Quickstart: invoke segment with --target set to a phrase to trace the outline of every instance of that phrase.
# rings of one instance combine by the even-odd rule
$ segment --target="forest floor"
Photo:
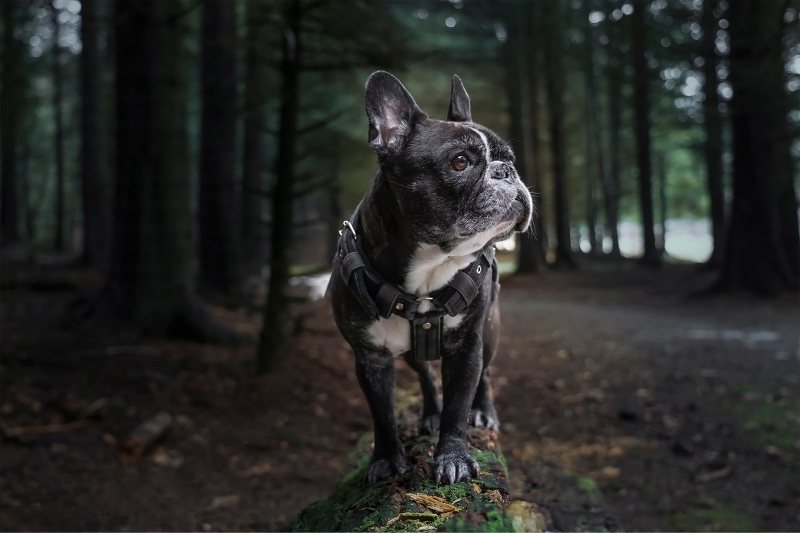
[[[692,297],[710,277],[694,267],[673,265],[654,272],[627,265],[586,267],[582,272],[504,279],[501,294],[504,331],[494,374],[503,448],[508,458],[513,497],[535,500],[552,514],[557,529],[581,528],[571,519],[576,505],[599,507],[626,530],[797,530],[800,520],[800,365],[798,350],[800,319],[796,297],[767,301],[746,297]],[[303,325],[290,357],[274,375],[254,377],[254,346],[231,347],[145,339],[123,326],[103,329],[71,319],[64,311],[79,292],[92,287],[92,278],[78,271],[41,276],[34,270],[3,281],[1,299],[0,417],[5,435],[0,456],[0,530],[273,530],[287,526],[302,508],[328,494],[345,469],[348,454],[371,423],[355,379],[351,354],[333,325],[327,301],[299,305]],[[172,415],[171,431],[139,460],[120,455],[119,442],[132,429],[162,410]],[[218,309],[216,315],[241,331],[257,332],[258,314]],[[553,471],[570,472],[586,497],[578,503],[551,481]],[[45,424],[56,433],[13,436],[17,430]],[[413,382],[413,375],[399,364],[401,385]]]

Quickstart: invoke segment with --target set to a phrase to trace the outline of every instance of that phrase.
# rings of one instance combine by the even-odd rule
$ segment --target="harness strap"
[[[411,322],[412,338],[411,346],[415,359],[422,361],[435,359],[440,356],[443,327],[443,315],[455,316],[466,311],[478,295],[486,275],[491,271],[493,283],[490,297],[493,301],[497,294],[499,273],[493,246],[486,246],[469,266],[457,272],[447,284],[423,299],[387,282],[366,263],[358,241],[356,228],[358,224],[358,206],[351,220],[344,223],[344,229],[340,231],[338,250],[333,261],[338,261],[340,275],[366,312],[375,319],[379,317],[389,318],[393,313]],[[425,313],[418,313],[421,301],[430,300],[431,310]]]

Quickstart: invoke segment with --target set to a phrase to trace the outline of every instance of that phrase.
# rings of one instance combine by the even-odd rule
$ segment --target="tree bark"
[[[237,105],[235,34],[235,3],[228,0],[203,0],[201,84],[202,96],[200,176],[198,212],[200,282],[204,289],[221,296],[232,297],[238,293],[241,276],[239,255],[241,251],[239,225],[241,221],[238,208],[235,172],[236,166],[236,127]]]
[[[53,143],[54,142],[56,186],[54,212],[55,227],[54,232],[54,248],[58,251],[63,251],[65,247],[64,238],[65,234],[64,219],[65,187],[64,145],[63,108],[63,82],[61,68],[62,49],[59,42],[60,38],[60,24],[58,20],[59,11],[52,2],[50,6],[53,31],[52,60],[51,71],[53,86],[53,103],[55,127]]]
[[[553,530],[553,524],[548,512],[532,502],[512,499],[509,494],[506,460],[499,448],[496,433],[483,429],[470,429],[470,450],[480,465],[480,475],[474,480],[445,487],[446,491],[431,482],[427,454],[431,454],[435,444],[431,437],[417,436],[414,430],[403,434],[403,446],[409,453],[409,466],[404,474],[370,485],[363,480],[371,451],[368,445],[371,439],[359,439],[361,445],[352,453],[359,459],[358,466],[351,468],[326,499],[311,504],[294,519],[288,531],[415,531],[428,529],[434,531],[520,531],[535,533]]]
[[[530,31],[534,5],[527,5],[523,14],[516,10],[509,14],[509,36],[506,46],[506,86],[508,90],[508,106],[511,142],[516,158],[516,166],[525,184],[535,192],[540,191],[540,166],[538,162],[538,141],[533,138],[538,137],[537,124],[537,114],[535,98],[535,81],[529,74],[529,69],[535,71],[536,58],[528,55],[536,49],[530,45],[529,41],[535,33]],[[544,250],[540,239],[541,221],[536,211],[532,220],[532,228],[520,236],[518,257],[517,274],[539,273],[546,268]]]
[[[593,254],[603,254],[602,240],[598,240],[596,229],[597,225],[597,202],[595,188],[595,184],[599,183],[604,186],[607,182],[606,176],[599,116],[600,108],[598,103],[594,53],[595,42],[591,24],[589,18],[591,11],[591,0],[583,0],[584,46],[584,77],[586,96],[586,118],[585,122],[587,142],[587,223],[590,247]],[[604,191],[604,197],[608,197],[608,192]]]
[[[731,45],[730,63],[733,94],[731,105],[733,124],[733,198],[729,233],[719,287],[728,290],[742,289],[771,296],[785,289],[796,290],[800,284],[800,237],[798,233],[797,204],[793,181],[793,162],[790,150],[791,135],[788,124],[788,96],[784,89],[785,83],[783,36],[784,3],[741,0],[730,4],[729,13]]]
[[[546,16],[544,17],[546,26],[544,30],[545,46],[545,66],[546,88],[549,116],[549,128],[551,144],[554,186],[556,241],[554,266],[558,268],[574,268],[575,264],[572,255],[571,244],[569,210],[567,194],[568,189],[567,180],[564,129],[564,106],[563,102],[564,84],[560,42],[561,34],[559,4],[545,1],[542,5]]]
[[[718,79],[717,70],[719,63],[715,44],[718,25],[718,19],[714,12],[719,6],[719,0],[704,0],[701,24],[703,33],[702,46],[704,80],[704,121],[706,138],[704,146],[706,167],[707,182],[710,204],[710,216],[713,240],[713,249],[708,265],[715,268],[720,266],[724,254],[725,221],[725,206],[723,172],[723,140],[722,119],[719,108]]]
[[[265,170],[267,165],[264,156],[265,150],[266,107],[268,98],[268,66],[266,30],[271,7],[265,2],[250,1],[245,3],[247,35],[245,58],[246,67],[244,104],[245,108],[243,149],[242,206],[242,255],[245,270],[250,273],[258,271],[266,260],[266,236],[261,222],[265,217],[265,202],[263,196],[256,191],[266,190]]]
[[[81,40],[82,44],[80,60],[81,106],[81,182],[84,239],[83,260],[89,264],[97,266],[105,266],[107,259],[109,228],[111,219],[110,210],[110,184],[108,178],[103,175],[102,157],[103,153],[100,143],[100,123],[102,116],[100,101],[100,58],[98,28],[98,0],[83,0],[81,6]]]
[[[518,531],[535,532],[550,531],[556,528],[550,510],[543,509],[533,502],[513,501],[509,495],[507,462],[500,448],[497,433],[480,427],[468,429],[470,454],[479,462],[480,472],[476,479],[447,486],[439,486],[431,481],[429,462],[436,441],[435,437],[423,435],[416,431],[417,419],[414,407],[419,401],[408,388],[398,388],[396,395],[398,407],[397,418],[404,449],[408,451],[408,467],[404,473],[373,484],[366,484],[364,479],[373,447],[371,435],[359,439],[356,447],[350,454],[351,464],[341,481],[326,499],[313,503],[298,514],[287,530],[294,531],[363,531],[372,530],[417,531],[426,527],[433,531]],[[552,488],[566,486],[565,480],[561,476],[555,479]],[[575,512],[575,520],[585,523],[588,513]],[[586,527],[591,530],[598,529],[596,517]]]
[[[297,136],[297,122],[299,91],[299,58],[301,51],[300,27],[302,14],[300,2],[288,2],[284,32],[283,58],[281,64],[282,81],[278,156],[276,164],[276,180],[272,195],[272,221],[270,276],[268,294],[265,304],[257,358],[257,369],[259,373],[271,372],[286,356],[288,346],[287,325],[290,311],[287,290],[290,273],[290,253],[293,222],[293,184],[295,176],[295,156]]]
[[[341,203],[340,163],[339,151],[335,149],[331,155],[331,162],[330,164],[332,175],[328,181],[327,188],[327,254],[327,258],[333,258],[338,248],[338,232],[344,219],[344,215]]]
[[[609,119],[608,123],[609,157],[609,171],[607,175],[607,183],[604,188],[605,206],[607,222],[612,242],[611,256],[621,257],[619,245],[619,203],[621,191],[620,186],[620,136],[622,124],[621,117],[621,104],[620,99],[624,82],[624,70],[618,42],[621,37],[618,24],[610,21],[609,34],[607,79],[608,87],[608,101]]]
[[[25,50],[23,43],[15,37],[16,28],[19,26],[23,8],[18,0],[3,0],[0,4],[3,26],[3,36],[0,95],[0,180],[0,237],[4,246],[19,242],[21,236],[20,231],[19,203],[17,195],[18,181],[18,159],[16,151],[17,141],[21,135],[20,126],[20,108],[22,101],[22,92],[25,85],[23,63]]]
[[[655,157],[656,161],[656,171],[658,195],[659,200],[658,205],[659,212],[658,219],[658,223],[660,230],[660,239],[657,243],[657,249],[662,256],[665,251],[667,231],[666,227],[666,223],[668,215],[667,194],[667,173],[668,173],[666,157],[664,153],[658,152]]]
[[[121,0],[115,3],[116,51],[116,113],[117,117],[116,180],[114,235],[106,295],[117,313],[129,318],[149,332],[217,341],[231,341],[239,338],[212,320],[193,293],[193,260],[192,217],[190,207],[190,180],[187,165],[188,154],[185,63],[182,43],[186,30],[181,15],[186,7],[181,0]]]
[[[637,161],[642,228],[644,237],[644,254],[642,258],[642,263],[651,266],[657,266],[660,262],[659,254],[655,243],[654,220],[654,205],[652,195],[651,129],[649,110],[649,87],[650,79],[646,56],[647,48],[647,30],[645,18],[645,14],[648,4],[647,0],[634,0],[634,9],[632,17],[633,44],[635,132],[636,136],[636,157]]]

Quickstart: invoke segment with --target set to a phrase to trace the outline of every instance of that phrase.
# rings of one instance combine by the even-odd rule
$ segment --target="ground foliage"
[[[689,267],[666,266],[658,273],[624,265],[620,273],[595,267],[578,274],[554,273],[526,279],[504,279],[501,294],[504,328],[494,376],[498,410],[503,424],[499,436],[509,466],[509,497],[534,502],[545,510],[555,530],[597,529],[658,530],[794,530],[800,505],[800,434],[796,338],[799,311],[793,298],[773,300],[688,297],[712,276]],[[303,508],[330,495],[348,468],[348,455],[370,428],[369,414],[354,376],[352,357],[332,323],[327,302],[297,305],[294,312],[297,336],[291,358],[274,376],[253,377],[253,345],[222,346],[144,338],[121,323],[76,324],[67,311],[74,297],[102,280],[81,270],[3,264],[1,289],[0,416],[4,430],[0,454],[0,525],[1,529],[272,530],[288,527]],[[172,416],[171,430],[138,460],[124,460],[118,445],[132,430],[163,410]],[[215,309],[215,315],[231,327],[253,334],[258,331],[258,313]],[[61,431],[16,437],[10,430],[50,425]],[[417,377],[400,364],[399,388],[411,387]]]

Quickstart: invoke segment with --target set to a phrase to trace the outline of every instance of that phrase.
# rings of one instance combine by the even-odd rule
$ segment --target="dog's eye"
[[[459,154],[450,161],[450,165],[453,170],[460,172],[465,170],[469,166],[469,161],[465,155]]]

